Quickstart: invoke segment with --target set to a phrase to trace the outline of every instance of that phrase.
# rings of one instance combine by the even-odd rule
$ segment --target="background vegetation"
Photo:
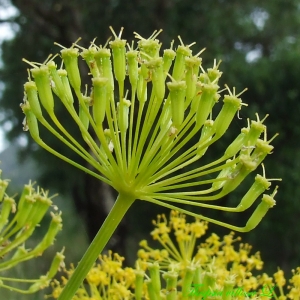
[[[156,29],[164,29],[159,38],[166,46],[179,34],[185,43],[197,42],[193,49],[208,48],[203,54],[203,64],[205,68],[212,66],[214,58],[222,61],[221,68],[223,72],[222,84],[226,83],[230,86],[236,86],[238,91],[248,86],[248,90],[243,96],[243,101],[249,104],[249,109],[244,109],[241,121],[236,121],[234,132],[245,126],[247,117],[253,118],[256,111],[262,117],[267,113],[271,114],[266,123],[271,136],[279,132],[279,137],[274,140],[275,151],[266,161],[267,178],[283,178],[277,197],[277,206],[269,212],[260,225],[252,232],[243,235],[243,240],[253,245],[255,250],[260,250],[268,272],[274,272],[279,264],[287,272],[292,268],[300,265],[300,203],[299,167],[300,161],[300,128],[298,124],[300,109],[300,87],[299,83],[300,67],[300,0],[268,0],[264,1],[250,0],[212,0],[208,1],[194,0],[129,0],[125,1],[111,0],[96,1],[92,0],[12,0],[11,4],[19,10],[15,17],[0,20],[11,24],[15,30],[15,38],[2,43],[2,65],[0,71],[0,79],[3,86],[0,104],[3,115],[2,122],[11,125],[7,135],[14,148],[18,147],[20,161],[30,158],[37,162],[34,169],[39,173],[28,173],[28,177],[39,177],[39,183],[46,188],[58,190],[64,200],[65,215],[64,222],[72,222],[65,227],[85,238],[92,239],[108,212],[107,208],[115,197],[114,192],[101,183],[68,165],[39,148],[33,143],[28,134],[24,135],[21,124],[23,117],[19,105],[23,97],[23,85],[27,77],[26,66],[21,60],[24,56],[29,60],[41,62],[45,60],[50,52],[55,54],[58,50],[53,41],[68,46],[78,38],[82,36],[82,44],[86,46],[96,36],[98,43],[104,43],[110,35],[108,26],[113,26],[117,32],[121,26],[125,27],[124,38],[132,40],[134,30],[146,38]],[[133,260],[136,250],[136,241],[147,235],[151,227],[151,219],[162,210],[154,205],[138,202],[129,212],[111,242],[109,247]],[[85,242],[68,245],[69,233],[65,231],[61,237],[67,245],[66,255],[71,255],[75,247],[79,254],[85,250]],[[244,224],[249,214],[234,216],[219,213],[216,215],[231,223]],[[240,189],[237,193],[226,199],[227,203],[236,203],[246,189]],[[221,234],[228,231],[211,224],[210,229]],[[58,143],[54,148],[65,153],[69,150]],[[8,1],[1,0],[0,7],[5,6]],[[40,134],[48,141],[53,137]],[[18,143],[21,137],[23,142],[22,147]],[[61,118],[67,117],[61,112]],[[49,142],[55,144],[55,140]]]

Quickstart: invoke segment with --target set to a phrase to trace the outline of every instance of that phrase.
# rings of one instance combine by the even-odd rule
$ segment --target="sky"
[[[8,3],[3,5],[1,1],[0,8],[0,19],[2,20],[17,15],[18,13],[17,9],[7,2]],[[14,32],[10,24],[8,23],[2,23],[1,21],[0,26],[0,48],[3,41],[4,40],[13,38],[14,34]],[[0,126],[0,152],[4,150],[7,145],[8,145],[4,138],[4,128],[9,129],[10,125],[9,123],[5,123],[2,129]],[[0,94],[3,87],[3,85],[0,81]],[[0,112],[0,119],[3,118],[3,114],[2,116]],[[1,66],[1,56],[0,58],[0,68]],[[1,48],[0,50],[0,56],[1,54]],[[7,1],[2,1],[5,2]]]

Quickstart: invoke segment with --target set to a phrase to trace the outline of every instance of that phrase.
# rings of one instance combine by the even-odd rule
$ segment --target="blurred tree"
[[[160,38],[165,43],[170,43],[171,39],[178,35],[182,36],[185,43],[196,41],[199,48],[206,46],[207,50],[203,55],[205,67],[211,67],[214,58],[221,59],[224,73],[223,83],[236,86],[239,91],[246,86],[250,89],[243,97],[244,102],[251,104],[251,118],[257,111],[262,117],[267,111],[271,116],[268,121],[271,133],[280,132],[280,136],[274,141],[275,151],[270,163],[266,162],[269,176],[282,177],[284,180],[277,198],[279,208],[272,210],[259,227],[250,234],[251,242],[255,247],[268,255],[265,259],[290,268],[300,263],[297,253],[299,253],[300,244],[294,242],[300,240],[299,224],[300,208],[296,201],[300,198],[299,178],[299,130],[296,124],[299,113],[299,100],[300,88],[297,80],[300,73],[299,35],[300,21],[299,15],[300,0],[241,1],[237,0],[226,1],[222,0],[198,1],[190,0],[131,0],[127,1],[55,0],[44,2],[37,0],[12,0],[12,4],[19,9],[20,14],[11,21],[18,26],[15,38],[4,43],[2,49],[3,66],[0,72],[0,79],[5,85],[1,98],[1,106],[6,116],[5,121],[12,122],[12,130],[7,134],[10,141],[22,135],[20,128],[23,116],[18,106],[23,96],[23,84],[26,77],[25,67],[21,60],[22,56],[34,61],[44,61],[49,53],[57,52],[53,42],[68,46],[78,38],[82,37],[84,46],[95,37],[103,44],[109,36],[108,26],[111,25],[118,31],[121,26],[125,27],[124,38],[132,39],[132,31],[137,31],[143,36],[150,36],[154,29],[164,28]],[[90,237],[94,236],[107,213],[109,205],[114,197],[112,192],[101,183],[66,164],[62,168],[59,160],[37,147],[28,138],[28,145],[21,151],[37,159],[43,169],[44,184],[54,185],[66,193],[71,191],[78,211],[86,222]],[[143,222],[138,226],[133,222],[121,226],[116,236],[115,250],[122,252],[127,231],[134,227],[144,228]],[[133,215],[138,208],[140,216],[144,211],[148,215],[151,210],[154,214],[162,209],[144,204],[135,205],[128,215]],[[249,115],[249,111],[242,122],[237,123],[237,130],[245,125],[245,120]],[[57,143],[56,149],[64,153],[69,150]],[[238,218],[244,223],[241,216],[232,218],[233,222]],[[49,140],[50,144],[54,145],[55,141]],[[70,124],[68,130],[74,130]],[[232,196],[228,201],[235,201]],[[242,193],[234,197],[240,197]],[[220,230],[212,226],[214,230]]]

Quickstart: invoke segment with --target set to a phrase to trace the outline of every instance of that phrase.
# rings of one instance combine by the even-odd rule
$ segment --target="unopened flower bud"
[[[42,111],[41,109],[37,91],[37,88],[35,82],[31,81],[30,82],[26,82],[24,85],[24,88],[26,93],[27,99],[33,112],[37,119],[43,118],[42,117]]]
[[[79,53],[77,48],[71,48],[67,49],[63,49],[61,50],[61,54],[68,76],[71,85],[75,91],[75,92],[79,92],[81,88],[81,79],[78,64],[78,57]]]
[[[31,72],[36,84],[39,96],[40,99],[42,104],[46,111],[50,114],[52,114],[54,110],[54,101],[52,92],[50,84],[50,79],[48,66],[43,65],[39,68],[37,68],[31,69]]]
[[[169,89],[170,93],[171,103],[172,119],[173,123],[176,128],[179,128],[182,123],[184,119],[184,104],[186,89],[186,85],[185,81],[181,81],[177,82],[176,81],[172,82],[168,82],[167,85]]]

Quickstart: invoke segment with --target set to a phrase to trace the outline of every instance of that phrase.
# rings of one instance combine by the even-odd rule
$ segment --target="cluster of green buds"
[[[175,51],[172,46],[161,53],[161,44],[157,38],[160,31],[155,31],[147,40],[136,33],[137,47],[121,38],[122,30],[118,35],[111,29],[115,39],[97,47],[94,40],[88,48],[84,48],[76,42],[69,48],[62,47],[60,54],[48,59],[42,64],[25,61],[32,66],[29,75],[29,81],[24,85],[25,91],[24,102],[21,106],[26,116],[24,127],[38,144],[56,156],[112,186],[119,194],[115,205],[92,247],[93,260],[102,249],[129,207],[136,199],[148,201],[172,209],[242,232],[249,231],[256,227],[270,207],[274,206],[276,190],[270,195],[264,195],[260,203],[244,227],[235,226],[185,210],[179,205],[190,205],[232,212],[240,212],[250,207],[261,194],[270,187],[270,180],[258,174],[254,183],[236,207],[225,207],[208,203],[220,199],[236,189],[250,173],[257,169],[267,155],[272,152],[273,147],[267,139],[266,127],[256,114],[256,120],[248,121],[248,124],[216,160],[208,163],[202,163],[207,150],[224,135],[235,116],[244,104],[234,87],[231,91],[227,85],[222,91],[217,83],[222,75],[216,62],[206,72],[202,66],[201,51],[193,56],[191,48],[195,44],[185,45],[179,36],[180,43]],[[40,124],[92,166],[88,168],[63,155],[44,142],[39,133]],[[61,102],[72,118],[82,139],[71,135],[56,116],[55,100]],[[90,83],[83,88],[81,71],[78,62],[80,57],[85,61],[89,69]],[[54,61],[58,55],[63,60],[57,65]],[[91,265],[91,261],[86,267],[86,272]],[[221,107],[214,108],[218,102]]]
[[[4,288],[26,294],[33,293],[48,286],[51,280],[56,274],[59,269],[64,266],[64,250],[56,253],[49,270],[46,275],[42,275],[39,279],[11,278],[1,276],[1,272],[6,271],[25,261],[29,260],[42,255],[44,251],[52,245],[58,232],[62,229],[62,224],[61,213],[50,213],[52,218],[48,229],[39,243],[33,249],[27,249],[24,244],[32,235],[52,205],[51,197],[48,197],[48,191],[38,188],[36,190],[31,182],[24,186],[22,193],[17,204],[13,197],[7,196],[6,191],[9,181],[0,178],[0,203],[1,207],[0,212],[0,289]],[[14,283],[21,283],[27,285],[27,289],[17,288],[11,285]],[[53,208],[57,211],[57,206]]]

